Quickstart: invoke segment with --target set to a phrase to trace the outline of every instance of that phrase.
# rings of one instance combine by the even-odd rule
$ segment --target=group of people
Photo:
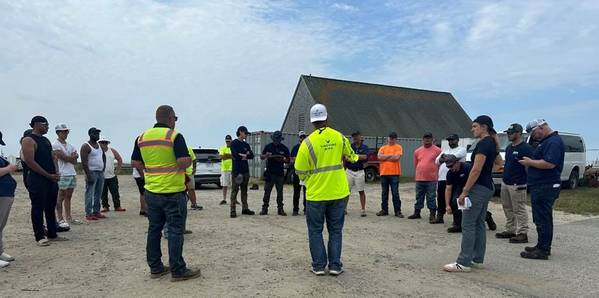
[[[446,137],[450,148],[443,150],[434,145],[433,134],[423,134],[423,145],[413,153],[416,170],[416,203],[409,219],[419,219],[426,199],[430,224],[444,223],[444,214],[453,214],[453,224],[447,232],[462,232],[461,250],[456,261],[442,267],[448,272],[468,272],[473,267],[481,267],[485,259],[486,236],[485,221],[493,231],[497,227],[486,207],[495,190],[492,176],[494,166],[504,166],[501,196],[507,221],[505,230],[495,235],[515,243],[527,243],[528,217],[525,205],[527,189],[531,192],[533,220],[537,227],[538,241],[535,246],[525,247],[522,258],[547,259],[550,254],[553,233],[552,206],[559,195],[561,170],[563,166],[564,146],[557,133],[552,131],[545,120],[533,120],[525,129],[540,144],[534,149],[522,139],[523,127],[515,123],[506,131],[511,142],[506,149],[505,164],[501,158],[498,138],[491,118],[483,115],[476,118],[472,124],[473,135],[477,140],[470,161],[466,163],[466,149],[459,146],[459,136],[453,134]],[[286,216],[283,202],[284,164],[293,170],[293,216],[299,215],[301,191],[304,191],[303,207],[307,225],[313,273],[319,275],[338,275],[344,271],[341,257],[343,228],[349,195],[352,189],[359,193],[362,218],[366,216],[365,169],[369,151],[358,131],[352,134],[352,142],[328,125],[328,114],[325,105],[317,104],[310,109],[310,119],[315,131],[309,135],[299,132],[300,142],[290,150],[282,144],[283,136],[279,131],[272,134],[272,142],[263,149],[259,157],[266,161],[264,194],[260,214],[267,216],[273,187],[277,192],[277,215]],[[131,158],[135,178],[140,192],[141,214],[149,218],[146,253],[151,278],[159,278],[171,272],[172,282],[200,277],[200,269],[187,266],[182,255],[187,214],[187,200],[192,201],[192,209],[201,209],[196,202],[194,187],[195,155],[175,126],[178,119],[172,106],[162,105],[156,110],[156,124],[136,137]],[[71,222],[70,201],[75,184],[74,165],[80,156],[66,141],[69,129],[63,124],[56,127],[58,139],[54,146],[43,136],[49,130],[46,118],[35,116],[31,122],[32,131],[22,138],[22,156],[28,171],[25,179],[32,203],[32,221],[36,240],[39,245],[47,245],[52,241],[68,240],[56,234],[61,222]],[[105,217],[101,211],[110,211],[106,199],[100,212],[98,201],[105,187],[112,192],[115,211],[126,211],[119,205],[116,175],[120,170],[122,159],[116,150],[108,147],[109,140],[99,138],[99,129],[91,128],[88,132],[91,139],[80,148],[81,161],[86,175],[86,218],[93,221]],[[248,205],[249,161],[255,157],[246,139],[250,133],[244,125],[236,130],[236,140],[227,134],[220,150],[223,193],[222,205],[230,204],[230,218],[237,218],[237,196],[241,192],[241,215],[255,215]],[[392,132],[377,154],[381,179],[381,209],[376,216],[389,216],[389,190],[392,197],[394,216],[403,218],[398,187],[403,149],[397,140],[397,133]],[[0,166],[0,261],[7,263],[14,259],[2,251],[1,235],[12,201],[16,184],[10,175],[17,168],[2,159]],[[168,233],[169,266],[163,265],[160,245],[163,229]],[[323,238],[323,229],[325,222],[329,234],[327,250]],[[57,203],[64,206],[64,214],[56,208]],[[43,226],[44,214],[46,218],[46,230]]]

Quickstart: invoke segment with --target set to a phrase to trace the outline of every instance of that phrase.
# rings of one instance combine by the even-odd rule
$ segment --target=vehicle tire
[[[216,183],[216,184],[219,189],[222,189],[222,186],[220,182]]]
[[[568,180],[565,185],[567,189],[574,189],[578,186],[579,180],[579,176],[578,169],[574,169],[571,173]]]
[[[365,169],[365,178],[366,182],[374,182],[376,179],[378,174],[375,168],[371,167]]]

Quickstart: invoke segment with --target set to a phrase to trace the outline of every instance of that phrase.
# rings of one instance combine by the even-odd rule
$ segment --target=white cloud
[[[389,51],[392,58],[383,66],[385,70],[372,75],[373,80],[387,82],[393,84],[474,93],[482,97],[494,97],[524,90],[537,90],[564,85],[589,86],[596,85],[599,69],[599,60],[595,57],[599,49],[599,39],[594,37],[599,33],[599,7],[591,2],[575,2],[555,1],[533,2],[507,1],[486,5],[468,2],[450,7],[430,7],[427,12],[404,11],[400,24],[413,23],[415,19],[422,30],[417,38],[397,40],[397,46]],[[415,30],[411,25],[397,30],[404,31]]]
[[[356,7],[345,3],[335,3],[331,5],[332,8],[344,11],[353,12],[360,10]]]
[[[251,129],[276,129],[282,121],[300,73],[327,73],[327,62],[341,52],[322,22],[268,20],[283,5],[264,1],[243,1],[161,2],[139,0],[135,1],[89,1],[84,4],[73,2],[55,2],[17,1],[0,3],[0,96],[3,108],[12,111],[2,116],[1,129],[12,145],[9,150],[16,153],[15,142],[34,114],[46,115],[53,125],[63,121],[73,127],[71,141],[77,145],[85,141],[87,128],[97,126],[113,138],[113,145],[128,154],[135,136],[154,122],[153,113],[159,104],[172,104],[180,117],[178,127],[191,145],[213,146],[219,144],[226,133],[231,134],[238,125],[245,124]]]

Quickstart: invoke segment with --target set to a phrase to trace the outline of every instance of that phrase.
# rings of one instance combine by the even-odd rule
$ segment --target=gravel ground
[[[555,212],[556,234],[551,261],[524,260],[518,257],[523,245],[515,245],[494,238],[494,232],[488,232],[486,269],[466,274],[441,272],[441,266],[456,259],[461,236],[444,232],[452,221],[447,217],[445,225],[430,225],[426,219],[413,220],[374,216],[380,205],[380,187],[376,184],[367,184],[368,217],[359,218],[359,201],[356,195],[351,195],[344,233],[343,260],[346,272],[338,277],[315,277],[309,272],[310,258],[304,217],[276,216],[273,207],[269,216],[244,216],[234,219],[228,218],[228,206],[218,206],[222,191],[207,185],[196,192],[204,211],[189,211],[187,227],[194,233],[186,236],[184,254],[188,265],[202,267],[203,278],[172,284],[167,277],[151,281],[145,259],[146,218],[138,216],[138,195],[133,179],[129,176],[120,176],[122,202],[128,212],[120,213],[108,212],[108,219],[72,226],[72,230],[61,235],[71,238],[69,242],[54,243],[49,247],[37,247],[34,242],[29,216],[30,204],[21,183],[4,235],[6,252],[18,258],[8,268],[0,269],[0,297],[43,296],[81,297],[86,296],[163,296],[241,297],[246,296],[335,296],[478,297],[525,296],[598,297],[599,291],[597,285],[599,264],[596,257],[598,244],[599,219]],[[410,215],[414,200],[413,183],[400,186],[404,214]],[[78,177],[79,184],[73,198],[74,216],[81,219],[83,215],[83,177]],[[249,193],[250,207],[257,211],[261,205],[262,188]],[[489,208],[494,214],[500,230],[504,222],[501,206],[492,203]],[[286,212],[291,213],[291,186],[285,186]],[[168,262],[165,242],[163,243],[164,261]],[[537,240],[534,231],[529,234],[531,241]]]

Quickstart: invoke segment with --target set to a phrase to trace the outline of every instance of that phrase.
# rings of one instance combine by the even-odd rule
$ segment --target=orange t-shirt
[[[379,170],[381,176],[396,176],[401,175],[401,168],[400,161],[399,160],[395,161],[380,161]],[[397,144],[393,145],[385,145],[380,148],[378,153],[382,155],[403,155],[403,149],[401,145]]]

